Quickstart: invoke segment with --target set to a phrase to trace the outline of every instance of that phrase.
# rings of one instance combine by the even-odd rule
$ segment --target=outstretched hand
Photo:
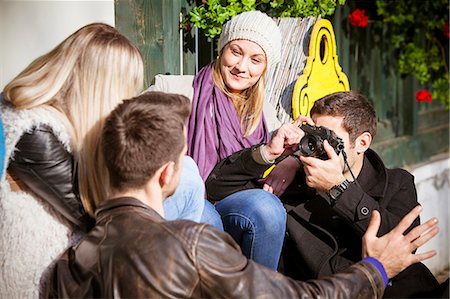
[[[413,254],[415,250],[426,243],[436,235],[439,231],[437,226],[438,220],[433,218],[411,230],[408,234],[403,235],[413,222],[419,215],[422,210],[422,206],[417,206],[404,217],[399,224],[388,233],[381,237],[377,237],[377,233],[381,222],[381,217],[379,211],[373,211],[371,220],[362,241],[363,257],[370,256],[376,258],[382,263],[389,278],[393,277],[410,265],[430,258],[436,255],[436,251],[434,250],[419,254]]]

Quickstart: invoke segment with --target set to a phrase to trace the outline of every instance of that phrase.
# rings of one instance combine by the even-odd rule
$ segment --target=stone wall
[[[440,231],[438,235],[421,249],[418,252],[424,252],[433,249],[437,250],[438,255],[424,262],[436,276],[443,271],[448,270],[450,258],[449,253],[450,220],[449,215],[449,203],[450,199],[449,195],[450,177],[450,158],[448,153],[429,163],[423,165],[419,165],[410,170],[415,177],[415,182],[417,190],[419,203],[424,207],[421,217],[421,221],[423,222],[433,217],[437,217],[439,221],[439,225]]]

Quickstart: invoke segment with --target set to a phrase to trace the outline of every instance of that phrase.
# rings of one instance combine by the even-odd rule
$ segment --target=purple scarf
[[[259,124],[255,131],[248,137],[244,137],[240,127],[240,120],[232,102],[214,83],[212,76],[212,64],[209,64],[200,70],[194,79],[194,95],[192,105],[192,112],[189,119],[188,128],[188,155],[192,157],[198,165],[202,178],[205,181],[212,170],[218,162],[236,152],[260,143],[267,142],[268,138],[268,131],[263,114]]]

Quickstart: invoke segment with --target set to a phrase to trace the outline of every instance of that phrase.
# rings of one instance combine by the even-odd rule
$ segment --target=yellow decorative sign
[[[295,83],[292,100],[293,119],[297,118],[301,115],[309,116],[309,113],[315,101],[329,94],[340,91],[348,91],[350,89],[347,77],[338,63],[338,58],[336,52],[336,44],[334,32],[332,25],[327,19],[319,19],[315,23],[311,34],[309,48],[309,53],[304,70]],[[273,165],[263,175],[264,179],[270,173],[275,165]]]
[[[341,91],[347,91],[350,89],[347,77],[338,63],[338,58],[336,52],[336,44],[335,37],[332,25],[327,19],[321,19],[316,21],[311,34],[309,49],[309,53],[303,73],[297,80],[294,88],[292,100],[293,118],[295,119],[302,115],[309,116],[309,113],[315,101],[330,93]]]

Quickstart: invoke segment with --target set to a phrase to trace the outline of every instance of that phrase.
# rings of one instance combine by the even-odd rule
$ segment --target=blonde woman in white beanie
[[[202,178],[206,181],[214,166],[223,159],[244,148],[251,147],[268,141],[268,130],[263,113],[263,105],[265,93],[264,75],[268,68],[279,62],[281,47],[281,34],[275,22],[264,13],[250,10],[234,17],[224,25],[218,44],[219,56],[214,62],[204,67],[194,79],[193,107],[188,126],[188,153],[198,165]],[[280,200],[273,193],[260,189],[250,189],[232,194],[215,202],[215,207],[221,216],[225,230],[239,243],[244,254],[248,257],[274,270],[277,269],[285,232],[286,213]]]

